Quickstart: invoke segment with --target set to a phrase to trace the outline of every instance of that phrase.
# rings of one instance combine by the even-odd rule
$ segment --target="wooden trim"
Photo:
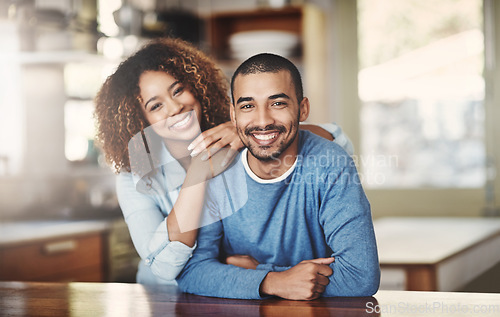
[[[437,287],[436,268],[434,265],[418,265],[414,266],[408,266],[405,268],[406,272],[406,290],[411,291],[437,291]]]
[[[382,270],[385,268],[395,268],[404,270],[406,275],[405,290],[410,291],[437,291],[437,286],[436,266],[431,264],[381,264],[380,266]]]

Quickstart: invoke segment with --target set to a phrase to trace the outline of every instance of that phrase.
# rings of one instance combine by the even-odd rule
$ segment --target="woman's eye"
[[[183,93],[181,92],[185,89],[184,88],[183,86],[179,86],[175,88],[173,92],[174,97],[175,96],[181,93]]]
[[[162,104],[161,103],[157,103],[157,104],[152,105],[150,109],[150,111],[153,111],[159,108],[159,106],[160,108]]]

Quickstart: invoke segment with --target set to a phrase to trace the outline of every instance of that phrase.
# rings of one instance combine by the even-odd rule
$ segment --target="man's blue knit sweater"
[[[235,160],[233,166],[211,181],[208,191],[208,199],[204,211],[219,220],[200,229],[197,248],[178,278],[179,287],[185,292],[215,297],[255,299],[263,298],[259,292],[260,285],[269,271],[284,271],[304,260],[334,256],[335,260],[330,266],[333,271],[323,296],[371,296],[378,290],[380,274],[375,237],[369,203],[364,193],[352,158],[339,146],[307,131],[299,131],[299,151],[295,165],[279,178],[270,180],[259,179],[248,167],[245,150]],[[220,258],[229,255],[250,255],[261,263],[255,271],[221,263]]]

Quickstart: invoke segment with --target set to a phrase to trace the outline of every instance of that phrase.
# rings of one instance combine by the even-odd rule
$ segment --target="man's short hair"
[[[268,53],[262,53],[253,56],[244,61],[235,71],[231,79],[231,97],[233,105],[234,103],[234,83],[235,79],[239,74],[243,75],[272,72],[270,73],[276,73],[282,70],[286,70],[290,73],[295,90],[298,103],[302,102],[303,96],[303,89],[301,76],[299,71],[295,65],[287,59],[279,55]]]

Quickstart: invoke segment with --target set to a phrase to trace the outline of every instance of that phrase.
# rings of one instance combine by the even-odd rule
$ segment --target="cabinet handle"
[[[48,243],[42,246],[42,250],[44,254],[49,255],[73,251],[77,248],[77,244],[75,240],[66,240],[64,241],[63,241]]]

